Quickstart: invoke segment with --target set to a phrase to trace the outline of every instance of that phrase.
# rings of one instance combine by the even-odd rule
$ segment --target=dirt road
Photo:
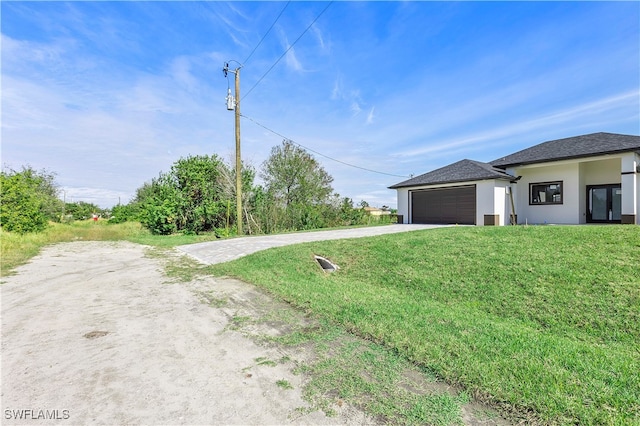
[[[266,303],[275,303],[251,286],[235,281],[202,277],[190,282],[172,282],[164,273],[164,259],[148,255],[148,248],[130,243],[74,242],[48,247],[28,264],[17,269],[17,274],[6,278],[0,288],[2,299],[2,424],[368,424],[373,421],[349,406],[334,407],[339,415],[329,418],[319,411],[310,411],[300,395],[306,377],[293,374],[293,360],[306,354],[285,354],[278,348],[259,345],[229,326],[234,315],[264,308]],[[205,293],[210,301],[223,296],[232,301],[224,307],[213,308],[202,300]],[[260,360],[275,360],[266,364]]]

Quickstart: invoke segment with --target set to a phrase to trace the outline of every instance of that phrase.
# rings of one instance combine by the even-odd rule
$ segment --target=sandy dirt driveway
[[[321,411],[311,411],[300,395],[306,377],[293,374],[293,365],[285,361],[263,366],[258,360],[289,360],[292,356],[275,347],[261,346],[228,325],[239,310],[264,309],[266,297],[252,286],[236,281],[204,277],[186,283],[173,281],[164,274],[164,258],[149,256],[149,248],[126,242],[73,242],[48,247],[28,264],[18,268],[15,275],[4,278],[0,288],[2,299],[2,424],[368,424],[372,421],[356,409],[347,406],[337,407],[338,416],[328,418]],[[205,294],[225,294],[236,302],[224,308],[213,308],[200,297]],[[278,386],[277,381],[286,381],[293,389]]]

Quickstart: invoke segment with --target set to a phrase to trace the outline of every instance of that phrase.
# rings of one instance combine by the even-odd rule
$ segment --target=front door
[[[587,222],[592,223],[621,223],[621,184],[613,184],[611,185],[595,185],[587,186]]]

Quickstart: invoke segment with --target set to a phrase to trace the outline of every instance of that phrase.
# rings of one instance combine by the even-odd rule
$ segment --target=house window
[[[529,190],[530,196],[529,205],[536,205],[562,204],[563,200],[562,195],[562,181],[558,181],[556,182],[534,183],[529,184]]]

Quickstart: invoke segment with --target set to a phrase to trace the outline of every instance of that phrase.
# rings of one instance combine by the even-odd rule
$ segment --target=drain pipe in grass
[[[314,258],[325,273],[326,272],[331,273],[336,271],[340,267],[329,260],[323,257],[314,254]]]

